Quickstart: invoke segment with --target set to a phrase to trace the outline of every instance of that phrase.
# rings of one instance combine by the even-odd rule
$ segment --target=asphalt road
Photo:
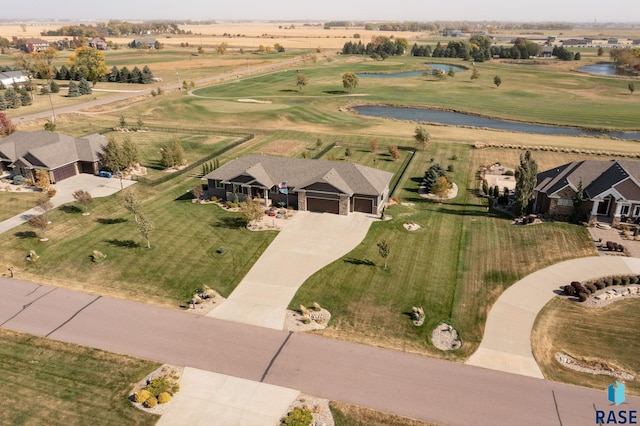
[[[0,277],[0,327],[147,359],[211,371],[300,390],[309,394],[448,425],[536,425],[581,426],[595,424],[595,409],[610,410],[606,392],[550,382],[543,380],[310,335],[291,333],[225,321],[184,312]],[[620,409],[640,409],[640,398],[628,398]]]

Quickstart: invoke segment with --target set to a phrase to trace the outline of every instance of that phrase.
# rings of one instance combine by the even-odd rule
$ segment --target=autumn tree
[[[40,241],[48,241],[46,233],[49,223],[48,217],[44,215],[39,215],[31,217],[28,222],[30,225],[40,230],[42,234]]]
[[[308,84],[308,80],[306,76],[302,73],[298,73],[296,77],[296,84],[301,92],[302,88]]]
[[[15,132],[16,131],[16,127],[13,123],[10,118],[8,118],[4,112],[0,112],[0,136],[7,136]]]
[[[50,175],[48,171],[43,169],[36,169],[35,172],[35,186],[39,188],[43,191],[45,191],[50,187],[51,183],[50,179]]]
[[[376,140],[374,139],[373,138],[370,142],[370,144],[371,152],[374,153],[377,149],[378,145]]]
[[[82,190],[77,190],[72,193],[73,198],[81,205],[82,205],[84,210],[83,215],[89,215],[88,208],[91,203],[92,203],[93,199],[91,195],[88,191]]]
[[[228,48],[228,43],[224,42],[217,46],[217,52],[221,55],[223,55],[226,51]]]
[[[438,198],[440,202],[448,196],[449,192],[453,187],[452,183],[448,180],[446,176],[441,176],[436,182],[432,188],[430,192]]]
[[[151,248],[150,239],[151,234],[154,229],[154,225],[149,219],[146,215],[139,211],[138,220],[139,230],[142,237],[146,240],[147,244],[147,248],[149,249]]]
[[[243,216],[250,222],[254,222],[255,225],[261,220],[264,215],[264,212],[260,202],[249,197],[244,202],[240,204],[240,211]]]
[[[470,79],[473,80],[478,80],[480,78],[480,74],[478,70],[474,66]]]
[[[353,89],[357,87],[359,82],[359,80],[356,74],[351,72],[348,72],[343,74],[342,78],[343,86],[346,89],[351,93]]]
[[[55,75],[55,69],[53,62],[58,58],[58,51],[54,47],[50,47],[45,50],[38,52],[34,52],[31,54],[33,58],[33,69],[36,76],[41,79],[47,80],[50,85]]]
[[[75,50],[74,54],[69,57],[68,63],[71,69],[82,75],[88,80],[92,82],[93,86],[104,76],[108,74],[109,72],[106,66],[104,53],[96,49],[87,46],[83,46]]]
[[[430,133],[422,126],[417,126],[415,129],[414,134],[414,138],[418,146],[419,146],[424,150],[430,140]]]

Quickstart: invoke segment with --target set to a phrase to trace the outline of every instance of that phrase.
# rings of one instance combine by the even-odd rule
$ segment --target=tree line
[[[119,69],[117,66],[113,66],[108,74],[107,74],[98,80],[104,82],[129,83],[149,84],[153,82],[154,75],[149,67],[145,65],[141,71],[137,66],[130,70],[125,66]],[[56,80],[65,80],[80,81],[87,78],[87,77],[81,68],[77,67],[62,65],[59,69],[54,67],[54,75]],[[36,73],[36,78],[43,78],[43,77]]]
[[[374,57],[380,57],[383,59],[389,56],[399,55],[403,55],[408,48],[408,44],[407,40],[403,38],[399,38],[392,40],[391,38],[382,36],[375,36],[373,40],[365,45],[360,40],[356,43],[350,41],[344,44],[342,51],[343,54],[365,54]]]
[[[66,25],[54,30],[46,30],[41,32],[41,36],[69,36],[93,38],[94,37],[117,36],[152,33],[157,34],[162,34],[166,33],[173,34],[185,34],[185,30],[180,30],[177,23],[169,21],[158,21],[137,23],[115,20],[109,20],[107,23],[101,22],[91,25],[84,24],[70,25]]]

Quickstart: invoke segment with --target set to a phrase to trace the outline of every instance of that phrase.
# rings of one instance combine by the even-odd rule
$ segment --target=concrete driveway
[[[307,278],[320,269],[351,251],[364,239],[371,224],[378,217],[359,213],[352,213],[347,216],[343,216],[327,213],[297,212],[273,241],[224,303],[207,315],[211,317],[280,330],[283,329],[287,307],[297,291]]]
[[[64,204],[75,201],[72,195],[76,190],[84,190],[89,192],[94,198],[105,197],[113,194],[121,190],[121,183],[123,188],[127,188],[137,182],[125,179],[121,180],[116,178],[102,178],[88,174],[80,174],[75,176],[71,177],[53,185],[57,192],[51,201],[56,208]],[[0,222],[0,234],[12,229],[26,222],[32,217],[43,213],[36,208],[32,208],[4,221]]]
[[[640,274],[640,258],[598,256],[577,259],[561,262],[530,274],[507,289],[498,299],[489,312],[482,341],[479,347],[466,363],[475,366],[538,378],[544,378],[532,354],[531,335],[535,320],[539,312],[556,294],[560,287],[574,281],[584,281],[609,275]]]

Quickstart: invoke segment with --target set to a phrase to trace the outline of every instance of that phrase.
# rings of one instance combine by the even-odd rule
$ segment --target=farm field
[[[160,366],[156,363],[15,332],[0,329],[0,373],[4,379],[0,392],[3,408],[0,412],[0,423],[17,425],[58,424],[71,425],[102,424],[153,425],[159,418],[134,407],[128,400],[128,395],[134,384]]]

